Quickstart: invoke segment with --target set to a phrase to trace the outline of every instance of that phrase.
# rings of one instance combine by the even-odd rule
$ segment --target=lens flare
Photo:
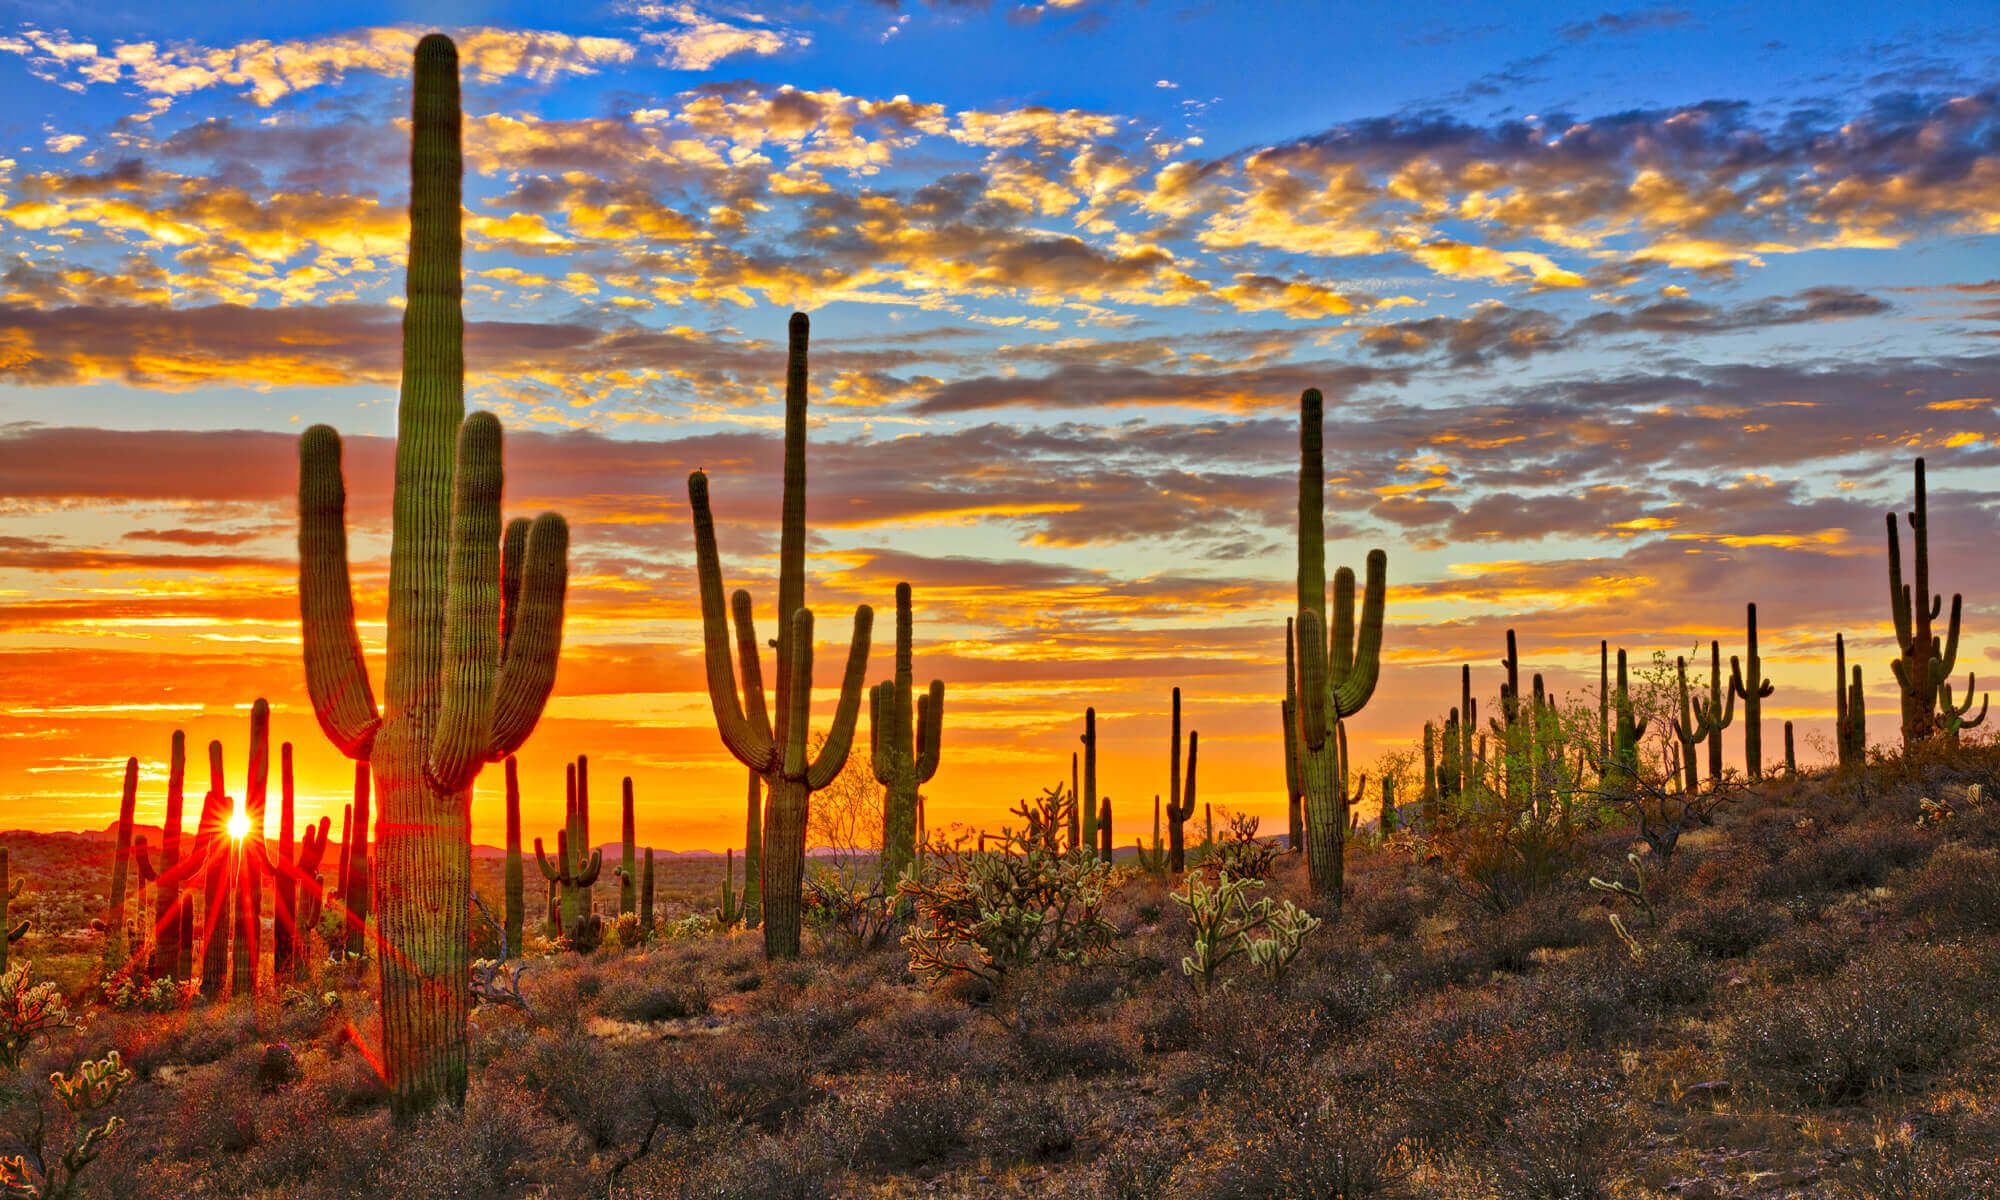
[[[246,837],[249,830],[250,823],[246,812],[239,809],[232,814],[227,823],[227,832],[231,838],[239,841]]]

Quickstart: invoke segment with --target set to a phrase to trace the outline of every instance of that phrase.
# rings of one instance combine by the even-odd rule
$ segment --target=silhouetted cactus
[[[353,956],[363,955],[369,950],[366,934],[371,907],[373,874],[372,861],[371,787],[372,771],[368,761],[356,761],[351,806],[353,815],[351,844],[343,844],[346,863],[342,892],[345,910],[346,952]]]
[[[275,982],[289,981],[297,974],[297,956],[303,930],[298,922],[300,896],[295,821],[295,788],[292,744],[285,741],[280,748],[280,804],[279,869],[274,873],[273,976]]]
[[[762,775],[768,792],[762,865],[764,938],[767,957],[795,957],[799,951],[807,808],[811,793],[830,785],[846,763],[863,694],[873,612],[866,604],[856,609],[851,645],[834,718],[816,757],[808,757],[814,619],[804,597],[808,318],[801,312],[791,316],[786,388],[784,471],[775,670],[777,676],[776,723],[766,711],[759,642],[754,633],[750,596],[737,590],[727,611],[705,473],[697,470],[689,478],[689,497],[694,526],[708,690],[722,741],[741,762]],[[741,663],[741,693],[731,658],[729,626],[733,614]]]
[[[294,877],[301,886],[296,889],[297,908],[292,917],[294,925],[294,954],[284,970],[277,975],[278,980],[304,981],[310,978],[309,960],[305,954],[296,952],[310,945],[310,932],[318,926],[327,892],[318,874],[327,852],[331,829],[331,818],[323,815],[317,823],[307,826],[300,840],[298,852],[292,868],[297,873]]]
[[[1762,779],[1761,726],[1761,700],[1773,694],[1774,684],[1763,676],[1758,644],[1756,605],[1752,603],[1747,606],[1747,636],[1746,653],[1740,663],[1736,656],[1731,656],[1731,687],[1734,695],[1744,700],[1746,770],[1750,780]]]
[[[1099,840],[1098,850],[1101,863],[1108,865],[1112,862],[1113,830],[1111,799],[1107,796],[1102,798],[1097,829]]]
[[[628,776],[622,780],[621,855],[618,871],[619,883],[619,914],[637,913],[637,856],[633,779]]]
[[[243,807],[248,826],[235,855],[237,878],[234,887],[236,903],[230,991],[239,997],[254,994],[258,981],[258,961],[260,956],[263,883],[263,861],[270,759],[269,733],[270,717],[268,701],[260,697],[252,705],[247,779]]]
[[[1191,732],[1189,736],[1185,775],[1183,779],[1181,751],[1181,690],[1177,686],[1172,690],[1171,711],[1170,785],[1165,814],[1168,824],[1168,872],[1179,874],[1186,866],[1184,825],[1193,815],[1197,788],[1198,732]]]
[[[1954,695],[1949,681],[1940,685],[1940,721],[1945,736],[1951,745],[1957,745],[1961,731],[1977,727],[1983,723],[1988,711],[1988,697],[1981,695],[1978,715],[1968,718],[1974,698],[1973,690],[1976,686],[1976,676],[1968,673],[1967,692],[1962,702],[1954,704]]]
[[[185,978],[187,969],[183,958],[192,942],[192,911],[181,903],[181,890],[178,884],[168,885],[156,880],[154,947],[151,971],[156,978],[176,977]],[[172,736],[165,818],[163,824],[160,871],[163,876],[172,871],[179,862],[184,809],[186,762],[186,739],[183,731],[176,730]],[[0,960],[0,971],[4,971],[4,960]]]
[[[716,913],[719,928],[726,931],[735,925],[741,918],[741,913],[734,888],[734,866],[733,849],[725,849],[725,871],[721,884],[720,895],[721,901]]]
[[[1161,824],[1162,810],[1161,798],[1156,794],[1155,798],[1152,846],[1150,852],[1140,839],[1135,838],[1138,865],[1150,875],[1164,879],[1169,869],[1169,860],[1167,850],[1163,844]]]
[[[748,790],[746,810],[745,880],[743,904],[743,923],[746,929],[757,929],[761,922],[761,872],[762,820],[760,796],[761,788],[761,777],[754,770],[748,772]]]
[[[25,886],[25,879],[15,880],[10,878],[9,849],[0,846],[0,936],[0,962],[0,976],[8,971],[9,946],[27,935],[31,923],[25,919],[13,924],[10,908],[11,903],[19,898]]]
[[[1097,836],[1097,819],[1099,812],[1099,800],[1097,790],[1097,737],[1094,707],[1087,707],[1084,720],[1084,730],[1079,739],[1083,749],[1082,837],[1085,846],[1101,846],[1102,839]]]
[[[1784,752],[1786,777],[1795,781],[1798,777],[1795,752],[1793,723],[1789,720],[1784,723]]]
[[[1722,675],[1719,642],[1711,640],[1711,668],[1708,680],[1709,696],[1705,701],[1697,696],[1694,702],[1695,717],[1707,742],[1708,771],[1712,787],[1719,786],[1723,776],[1723,731],[1730,727],[1735,717],[1735,700],[1742,690],[1735,685],[1738,678],[1733,657],[1730,681],[1725,683]]]
[[[1850,676],[1844,649],[1844,635],[1836,634],[1836,739],[1837,763],[1842,769],[1865,766],[1867,745],[1865,691],[1863,686],[1862,669],[1858,663],[1854,665]]]
[[[1398,812],[1395,797],[1394,778],[1385,773],[1380,781],[1381,805],[1378,826],[1380,832],[1385,838],[1395,833],[1398,827]]]
[[[1295,624],[1297,618],[1288,618],[1286,624],[1286,668],[1284,697],[1281,702],[1282,744],[1285,763],[1285,776],[1287,796],[1287,845],[1289,850],[1299,852],[1304,851],[1303,799],[1298,737],[1298,709]]]
[[[124,769],[119,817],[116,828],[109,900],[105,924],[105,958],[107,965],[113,968],[122,968],[128,957],[128,943],[126,927],[126,897],[129,861],[131,857],[133,824],[136,810],[138,759],[130,757]]]
[[[602,865],[602,851],[591,848],[589,838],[587,757],[581,756],[566,770],[566,827],[558,833],[556,861],[551,864],[541,838],[535,839],[535,852],[538,866],[545,879],[560,887],[559,912],[555,935],[566,936],[577,927],[579,921],[592,915],[590,889],[600,876]]]
[[[1322,438],[1323,402],[1317,389],[1307,389],[1301,397],[1297,615],[1294,638],[1298,670],[1297,750],[1305,811],[1309,880],[1312,895],[1337,913],[1344,881],[1344,839],[1348,824],[1337,735],[1342,721],[1360,712],[1372,695],[1379,675],[1386,583],[1386,555],[1378,549],[1368,553],[1365,591],[1358,626],[1355,615],[1355,574],[1345,566],[1335,573],[1330,619],[1326,592]]]
[[[524,947],[525,907],[525,877],[522,834],[521,803],[517,758],[510,754],[504,761],[505,840],[503,933],[510,947]]]
[[[343,753],[371,762],[382,790],[380,937],[397,952],[379,955],[383,1062],[399,1115],[462,1100],[465,1090],[470,974],[468,915],[471,907],[470,785],[483,764],[516,751],[532,731],[553,685],[560,646],[568,530],[555,513],[501,528],[501,431],[491,414],[465,416],[461,263],[461,122],[457,52],[450,39],[432,33],[416,46],[412,119],[410,231],[390,562],[386,706],[378,716],[356,629],[348,575],[340,437],[328,426],[314,426],[300,442],[300,592],[307,683],[321,727]]]
[[[1906,749],[1934,735],[1942,729],[1938,709],[1943,689],[1954,671],[1960,632],[1962,595],[1953,594],[1945,635],[1941,639],[1934,633],[1933,622],[1942,612],[1942,596],[1931,592],[1924,458],[1917,458],[1914,465],[1915,505],[1907,517],[1913,540],[1912,579],[1907,585],[1904,581],[1895,512],[1886,513],[1891,611],[1901,655],[1891,665],[1901,690],[1903,739]],[[1969,708],[1973,684],[1969,679],[1965,705]]]
[[[913,622],[910,584],[903,582],[896,586],[896,635],[893,679],[876,684],[871,693],[872,770],[877,781],[884,787],[882,873],[886,888],[892,888],[913,860],[915,852],[915,813],[918,789],[936,775],[940,757],[944,688],[942,682],[933,678],[924,697],[913,697]]]
[[[655,927],[655,850],[648,846],[644,853],[642,872],[640,904],[640,926],[643,935],[650,937]],[[750,890],[750,882],[748,864],[746,855],[746,900]]]
[[[1437,827],[1439,788],[1439,776],[1436,749],[1436,731],[1433,723],[1426,721],[1423,732],[1423,762],[1424,780],[1420,803],[1421,815],[1427,831],[1434,831]]]
[[[1616,690],[1613,705],[1615,720],[1612,772],[1614,781],[1621,786],[1627,786],[1638,777],[1640,741],[1647,726],[1647,720],[1636,718],[1629,691],[1626,652],[1621,648],[1617,655]]]

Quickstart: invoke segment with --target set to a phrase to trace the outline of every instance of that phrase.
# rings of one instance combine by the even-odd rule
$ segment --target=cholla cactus
[[[1302,948],[1304,941],[1322,922],[1286,900],[1280,904],[1261,894],[1265,885],[1261,880],[1224,874],[1212,884],[1199,876],[1190,876],[1185,893],[1173,892],[1174,900],[1187,911],[1193,935],[1193,951],[1181,961],[1181,968],[1197,990],[1204,993],[1214,986],[1224,965],[1238,956],[1245,957],[1272,982],[1281,979]]]
[[[35,1039],[56,1029],[71,1027],[75,1024],[59,987],[52,981],[29,983],[30,964],[24,960],[16,963],[0,976],[0,1066],[10,1071],[18,1068],[25,1052]]]
[[[65,1200],[80,1195],[78,1177],[102,1153],[106,1141],[124,1127],[123,1119],[115,1115],[96,1125],[94,1115],[114,1103],[134,1078],[131,1071],[123,1067],[119,1052],[113,1049],[103,1060],[86,1060],[73,1078],[60,1071],[50,1075],[51,1088],[62,1108],[67,1144],[59,1149],[54,1143],[55,1128],[43,1116],[26,1140],[28,1154],[0,1157],[0,1195],[23,1200]]]

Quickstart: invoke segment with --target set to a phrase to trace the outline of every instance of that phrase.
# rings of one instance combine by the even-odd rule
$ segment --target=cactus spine
[[[1763,676],[1758,646],[1756,604],[1747,605],[1747,638],[1746,653],[1740,664],[1736,656],[1731,657],[1731,687],[1734,695],[1743,699],[1745,727],[1744,733],[1747,775],[1754,781],[1762,779],[1761,726],[1761,700],[1773,694],[1774,684]]]
[[[1297,621],[1294,639],[1298,670],[1297,750],[1304,803],[1311,894],[1336,914],[1340,906],[1344,879],[1344,841],[1348,824],[1337,735],[1344,720],[1360,712],[1372,695],[1379,675],[1386,577],[1386,555],[1378,549],[1368,552],[1365,596],[1358,628],[1355,616],[1355,576],[1344,566],[1335,575],[1330,622],[1326,589],[1324,520],[1323,401],[1317,389],[1306,389],[1301,396],[1301,464],[1298,503]]]
[[[0,974],[4,974],[8,968],[9,946],[26,935],[30,927],[30,922],[24,919],[11,925],[10,904],[19,898],[25,886],[25,880],[10,880],[9,869],[9,850],[0,846],[0,936],[0,961]]]
[[[1184,872],[1186,865],[1184,824],[1192,817],[1196,800],[1196,773],[1198,754],[1198,733],[1191,732],[1188,739],[1185,779],[1183,779],[1181,751],[1181,690],[1176,686],[1172,691],[1171,709],[1170,786],[1165,814],[1168,822],[1169,845],[1166,869],[1175,874]]]
[[[939,766],[944,691],[942,682],[933,678],[926,695],[913,699],[911,588],[906,581],[896,586],[896,636],[893,680],[879,682],[871,692],[872,769],[878,783],[885,787],[882,868],[885,885],[892,888],[914,859],[917,793],[920,786],[932,780]]]
[[[1942,596],[1930,591],[1925,463],[1921,456],[1914,463],[1915,505],[1907,517],[1913,540],[1912,583],[1904,583],[1895,512],[1886,515],[1892,617],[1901,654],[1891,665],[1901,690],[1903,739],[1906,749],[1932,736],[1942,728],[1938,711],[1941,695],[1955,669],[1962,609],[1962,595],[1953,594],[1944,637],[1934,634],[1933,623],[1942,611]],[[1974,682],[1969,679],[1965,708],[1969,709]]]
[[[138,765],[137,757],[130,757],[124,768],[119,818],[116,829],[110,891],[106,921],[105,957],[107,964],[115,969],[123,966],[128,956],[128,940],[126,930],[126,899],[128,868],[132,854],[132,832],[136,808]]]
[[[704,631],[704,654],[711,705],[723,742],[742,763],[762,776],[768,790],[762,863],[764,944],[767,958],[798,956],[807,810],[811,793],[829,785],[845,766],[862,700],[873,613],[866,604],[856,609],[851,646],[834,717],[817,757],[808,757],[808,725],[813,656],[813,615],[804,597],[808,318],[796,312],[790,322],[786,388],[784,471],[776,651],[776,723],[766,710],[759,643],[754,632],[750,596],[740,589],[731,600],[741,662],[741,694],[731,658],[729,624],[705,473],[697,469],[688,479]]]
[[[550,514],[500,530],[501,428],[491,414],[464,415],[461,250],[461,123],[457,50],[448,38],[432,33],[415,48],[410,227],[390,568],[386,708],[378,715],[355,627],[347,564],[339,436],[325,425],[306,431],[300,446],[300,591],[307,682],[322,729],[345,754],[370,761],[382,789],[378,928],[391,953],[378,955],[384,1066],[399,1117],[463,1100],[466,1078],[471,872],[469,790],[482,763],[513,753],[532,731],[553,684],[560,644],[568,534],[562,517]]]
[[[504,762],[506,855],[504,869],[504,934],[510,948],[524,948],[525,904],[525,886],[518,764],[515,755],[508,755]]]
[[[622,782],[621,854],[619,870],[619,914],[637,913],[637,869],[633,780],[628,776]]]
[[[762,822],[760,797],[761,777],[754,771],[749,771],[746,813],[745,876],[743,907],[743,923],[746,929],[756,929],[761,924],[761,866]]]

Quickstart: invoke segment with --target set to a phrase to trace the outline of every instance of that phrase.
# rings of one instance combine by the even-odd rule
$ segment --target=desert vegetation
[[[1556,695],[1509,631],[1496,680],[1466,664],[1458,703],[1368,772],[1349,753],[1346,725],[1381,687],[1392,622],[1385,551],[1327,577],[1322,395],[1301,396],[1296,608],[1285,619],[1286,831],[1199,803],[1199,741],[1172,690],[1170,753],[1150,835],[1121,846],[1098,782],[1096,712],[1082,713],[1080,749],[995,829],[931,828],[924,801],[943,752],[944,682],[915,688],[915,597],[899,585],[891,677],[868,684],[873,610],[857,610],[831,723],[809,729],[816,630],[805,596],[809,319],[793,315],[786,356],[779,629],[760,641],[747,592],[726,593],[706,475],[688,477],[709,697],[721,745],[747,772],[744,859],[659,859],[636,839],[633,780],[622,780],[617,861],[592,840],[590,758],[566,764],[565,822],[552,841],[522,829],[519,761],[553,686],[561,645],[569,535],[555,513],[503,524],[500,423],[463,407],[457,52],[435,35],[416,47],[408,288],[384,703],[366,673],[348,580],[340,438],[322,425],[299,439],[299,586],[305,674],[322,730],[358,767],[342,830],[296,822],[291,746],[279,745],[277,845],[269,845],[270,712],[252,703],[240,799],[216,742],[193,838],[184,839],[187,750],[176,736],[153,860],[132,759],[111,838],[13,837],[0,854],[0,1188],[19,1196],[1070,1197],[1975,1197],[2000,1192],[2000,762],[1973,679],[1953,692],[1963,602],[1933,593],[1922,459],[1916,462],[1907,577],[1896,514],[1888,515],[1888,582],[1899,648],[1900,745],[1870,745],[1859,671],[1834,640],[1836,761],[1801,768],[1789,724],[1767,762],[1757,607],[1746,610],[1743,652],[1688,656],[1602,644],[1595,695]],[[506,772],[505,849],[475,854],[467,788],[492,763]],[[1723,731],[1742,723],[1742,769],[1724,760]]]

